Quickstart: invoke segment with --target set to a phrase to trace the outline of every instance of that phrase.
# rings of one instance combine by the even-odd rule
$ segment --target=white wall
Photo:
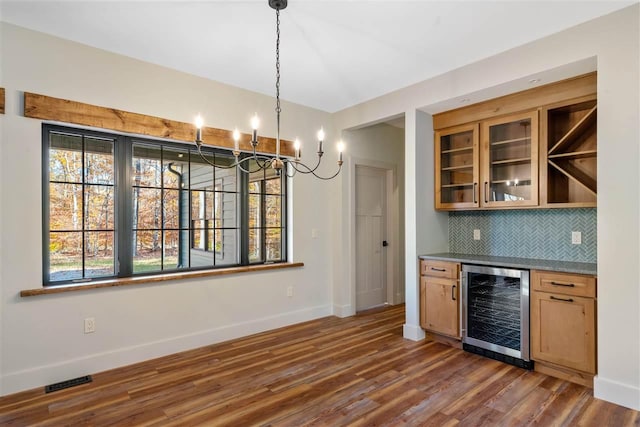
[[[387,254],[395,257],[398,278],[393,284],[394,303],[400,303],[404,301],[404,198],[404,130],[385,124],[377,124],[358,129],[343,132],[343,137],[347,145],[345,156],[344,174],[340,177],[341,191],[346,195],[344,209],[334,211],[345,225],[343,238],[335,244],[335,248],[351,261],[340,264],[342,276],[334,281],[334,314],[341,316],[355,315],[356,305],[355,266],[355,166],[360,165],[393,169],[395,173],[395,184],[392,190],[392,197],[395,211],[388,214],[394,216],[398,227],[399,236],[395,239],[389,237],[390,243]]]
[[[260,95],[2,23],[1,28],[2,83],[7,93],[7,111],[3,119],[0,164],[0,255],[1,323],[1,393],[6,394],[244,335],[331,314],[330,220],[331,210],[326,202],[332,185],[305,177],[296,177],[293,183],[294,213],[293,260],[305,262],[304,268],[197,279],[24,298],[19,297],[20,290],[41,287],[41,121],[22,117],[21,90],[182,121],[190,122],[199,111],[203,114],[209,126],[231,129],[237,126],[247,132],[250,117],[256,110],[262,118],[264,136],[275,136],[274,99]],[[326,170],[335,168],[336,153],[329,143],[335,140],[327,113],[283,102],[283,138],[312,141],[319,126],[324,124],[327,135]],[[83,318],[95,316],[97,329],[94,334],[83,334]],[[286,298],[286,287],[294,284],[294,298]],[[311,228],[318,229],[319,238],[311,239]]]
[[[419,339],[421,334],[416,328],[417,280],[415,255],[422,251],[430,251],[429,238],[442,225],[419,203],[422,194],[433,200],[433,182],[426,178],[433,175],[433,163],[429,155],[433,138],[428,125],[421,124],[419,109],[436,113],[442,105],[455,105],[457,100],[469,96],[475,101],[526,88],[530,76],[542,77],[542,84],[592,70],[597,58],[598,82],[598,139],[599,143],[598,172],[598,373],[595,382],[595,395],[600,398],[640,410],[640,222],[639,165],[640,161],[639,66],[640,45],[639,26],[640,6],[637,4],[612,14],[500,54],[334,114],[334,122],[337,129],[347,129],[405,112],[407,125],[405,140],[406,170],[406,286],[407,320],[405,326],[405,337]],[[424,160],[423,166],[431,169],[426,174],[413,164],[413,157]]]

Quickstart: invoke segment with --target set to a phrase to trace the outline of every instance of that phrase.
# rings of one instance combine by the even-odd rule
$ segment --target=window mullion
[[[127,277],[132,275],[133,271],[133,219],[132,215],[133,207],[133,178],[132,173],[133,155],[132,142],[128,137],[117,137],[114,150],[116,159],[116,195],[117,201],[116,206],[117,224],[116,222],[117,245],[118,277]]]
[[[239,177],[240,191],[240,234],[241,232],[240,241],[240,265],[249,265],[249,187],[249,174],[242,171],[238,168],[237,173]]]

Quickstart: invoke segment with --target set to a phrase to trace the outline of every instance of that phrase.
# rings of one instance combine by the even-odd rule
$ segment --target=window
[[[43,277],[45,285],[119,277],[284,261],[286,257],[286,203],[286,181],[271,170],[249,173],[232,166],[234,158],[226,153],[213,149],[203,150],[208,159],[221,167],[213,167],[203,160],[191,145],[129,137],[48,125],[43,125],[44,164],[43,219]],[[257,167],[249,161],[251,172]]]

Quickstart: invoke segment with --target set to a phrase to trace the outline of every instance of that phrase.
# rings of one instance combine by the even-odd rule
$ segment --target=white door
[[[381,305],[387,302],[386,269],[386,252],[383,242],[386,238],[386,170],[382,169],[364,166],[356,166],[356,251],[356,311]]]

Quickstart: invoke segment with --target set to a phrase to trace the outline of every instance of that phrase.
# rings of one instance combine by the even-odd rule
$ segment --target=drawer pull
[[[441,268],[430,267],[432,268],[429,268],[433,271],[445,272],[446,270],[447,269]]]
[[[569,302],[573,302],[575,301],[571,298],[566,299],[560,298],[554,296],[550,296],[550,299],[560,301]]]
[[[455,291],[456,285],[453,285],[451,289],[451,299],[455,301],[456,300],[455,295]]]
[[[476,182],[474,182],[473,185],[473,204],[477,204],[477,187],[478,183]]]
[[[571,287],[575,287],[575,284],[571,283],[560,283],[552,281],[551,284],[551,285],[556,286]]]

